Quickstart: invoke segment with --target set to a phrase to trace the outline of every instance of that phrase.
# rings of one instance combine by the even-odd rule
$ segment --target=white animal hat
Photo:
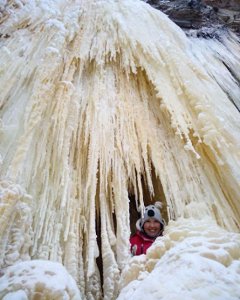
[[[142,217],[136,222],[136,228],[141,231],[143,231],[143,226],[146,221],[151,218],[153,218],[157,220],[162,226],[162,230],[164,227],[165,223],[162,217],[160,211],[161,206],[162,208],[162,203],[160,202],[155,202],[155,204],[149,205],[144,208],[144,212]]]

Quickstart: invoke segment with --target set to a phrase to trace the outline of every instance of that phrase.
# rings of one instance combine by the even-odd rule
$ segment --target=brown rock
[[[193,29],[198,30],[200,35],[204,35],[202,33],[202,28],[207,28],[213,31],[217,28],[219,31],[219,28],[229,28],[239,34],[240,34],[240,0],[148,0],[144,2],[146,2],[168,15],[170,19],[187,32],[188,31]]]

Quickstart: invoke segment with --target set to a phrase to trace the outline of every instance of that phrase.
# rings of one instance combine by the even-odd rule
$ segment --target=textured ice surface
[[[41,259],[62,262],[79,286],[83,295],[94,300],[101,298],[101,282],[95,259],[100,253],[96,238],[97,230],[101,225],[101,250],[103,261],[103,288],[106,299],[117,298],[120,274],[129,257],[129,193],[135,194],[137,205],[143,205],[144,190],[143,183],[152,197],[156,186],[162,186],[169,219],[189,218],[202,219],[207,216],[230,231],[238,231],[240,224],[239,186],[240,170],[240,130],[239,113],[233,103],[237,103],[239,88],[232,75],[239,62],[239,44],[235,36],[223,36],[222,42],[202,40],[197,48],[197,42],[188,40],[183,32],[163,14],[141,1],[130,0],[112,1],[88,0],[70,1],[63,0],[33,1],[1,1],[0,82],[0,140],[2,193],[3,197],[0,213],[1,268],[24,260]],[[153,184],[153,172],[157,180]]]

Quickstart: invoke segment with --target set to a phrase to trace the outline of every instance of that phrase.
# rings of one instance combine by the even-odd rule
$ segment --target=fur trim
[[[136,225],[136,229],[140,231],[142,231],[141,222],[141,218],[137,220]]]

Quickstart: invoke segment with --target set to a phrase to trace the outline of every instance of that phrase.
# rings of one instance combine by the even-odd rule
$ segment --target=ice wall
[[[103,262],[104,293],[105,299],[113,299],[117,297],[120,273],[128,260],[129,214],[128,190],[133,191],[139,204],[143,205],[142,179],[147,186],[150,194],[154,192],[151,175],[153,169],[162,185],[165,196],[169,219],[190,218],[200,219],[208,217],[229,231],[238,231],[240,224],[239,185],[240,172],[239,135],[239,113],[236,107],[240,95],[238,83],[231,74],[239,62],[239,44],[235,36],[225,37],[225,43],[201,40],[201,49],[187,39],[183,32],[163,14],[140,1],[129,0],[115,1],[71,1],[61,0],[39,1],[1,1],[0,84],[0,106],[1,128],[0,133],[1,171],[3,203],[1,207],[1,267],[6,267],[25,259],[42,259],[61,262],[75,279],[83,295],[88,299],[101,299],[100,277],[96,264],[100,249]],[[28,242],[24,248],[13,236],[18,227],[21,236]],[[14,213],[21,202],[25,204],[26,215]],[[101,249],[97,246],[96,229],[100,227]],[[31,200],[24,200],[25,194],[31,196]],[[227,55],[217,55],[221,49]],[[217,71],[218,67],[222,70],[221,75]]]

